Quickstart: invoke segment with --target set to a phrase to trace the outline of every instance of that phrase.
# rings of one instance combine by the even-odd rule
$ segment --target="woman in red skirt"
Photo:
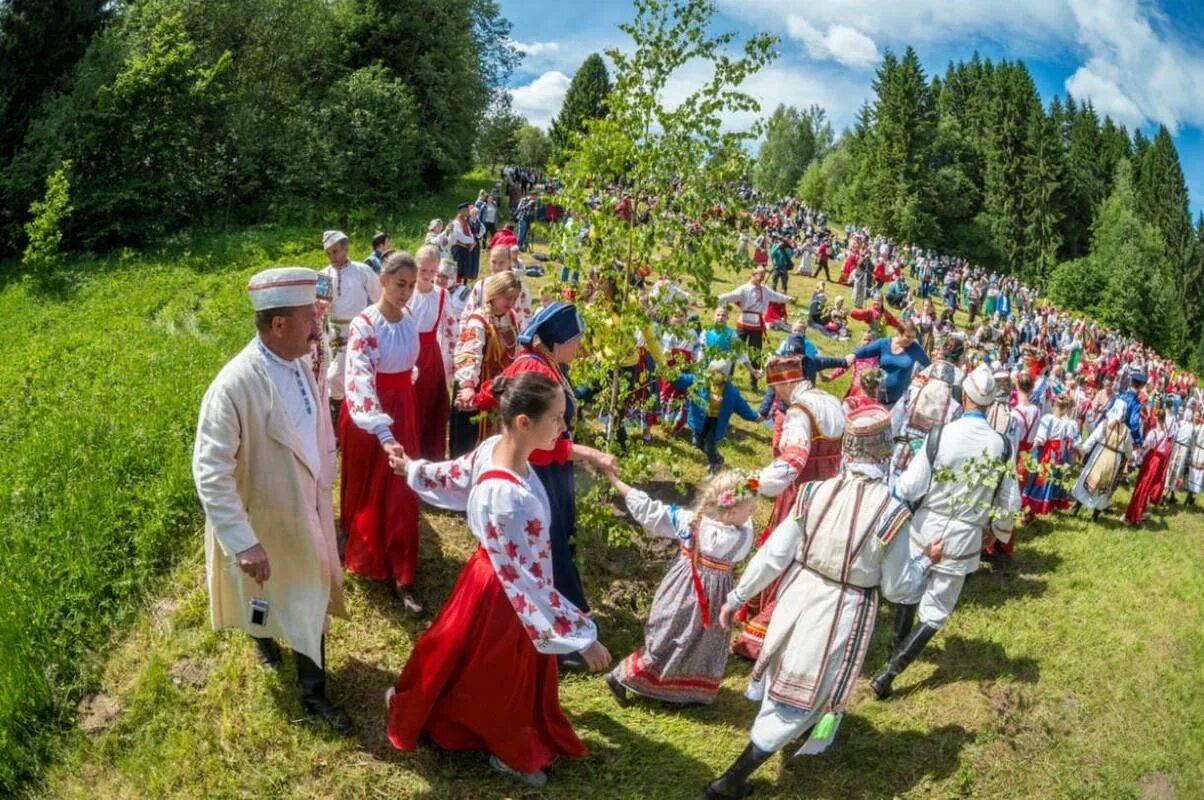
[[[441,333],[446,329],[445,317],[453,311],[447,290],[435,283],[440,261],[439,249],[431,245],[423,245],[414,256],[418,266],[416,287],[407,304],[407,308],[418,330],[419,349],[415,382],[416,408],[415,419],[421,420],[418,430],[419,441],[417,454],[426,459],[443,460],[447,455],[447,439],[450,399],[444,366]]]
[[[485,440],[475,451],[451,462],[434,463],[397,456],[390,461],[423,500],[443,508],[466,511],[468,526],[481,545],[461,573],[442,611],[419,639],[394,688],[386,695],[388,737],[396,749],[412,752],[423,732],[443,750],[486,750],[492,769],[515,775],[531,786],[542,786],[547,780],[542,770],[559,756],[582,757],[587,751],[559,707],[556,654],[578,652],[592,671],[604,669],[611,660],[591,618],[561,595],[553,585],[549,535],[550,511],[545,488],[527,460],[534,450],[555,448],[564,430],[565,399],[559,382],[530,371],[494,379],[491,387],[503,433]]]
[[[418,510],[416,497],[389,467],[388,457],[401,451],[418,452],[415,392],[411,377],[419,352],[418,330],[405,306],[413,291],[418,269],[409,253],[393,252],[384,258],[380,276],[382,296],[351,322],[348,339],[345,393],[339,424],[342,447],[341,490],[341,523],[347,535],[346,568],[352,572],[374,580],[391,581],[408,614],[420,615],[423,608],[411,592],[418,553]]]
[[[1142,447],[1145,453],[1125,516],[1126,523],[1131,526],[1137,526],[1142,523],[1149,504],[1159,498],[1169,469],[1171,447],[1173,443],[1170,438],[1160,416],[1156,415],[1150,419],[1151,428],[1147,431]]]

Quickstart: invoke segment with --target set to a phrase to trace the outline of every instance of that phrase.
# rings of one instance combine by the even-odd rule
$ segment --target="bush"
[[[60,247],[63,236],[62,225],[71,212],[68,173],[70,162],[65,162],[47,179],[44,200],[34,202],[30,209],[31,219],[24,227],[27,238],[27,245],[23,255],[23,263],[35,276],[44,281],[51,279],[57,267],[60,256]]]

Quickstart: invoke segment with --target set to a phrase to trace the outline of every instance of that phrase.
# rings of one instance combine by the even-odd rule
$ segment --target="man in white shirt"
[[[378,277],[368,265],[350,260],[348,254],[348,236],[341,231],[334,230],[323,233],[323,247],[331,263],[320,272],[330,277],[332,294],[327,315],[327,335],[332,355],[326,378],[333,425],[337,432],[339,410],[343,401],[346,354],[345,349],[350,322],[367,306],[379,299],[381,290]]]
[[[752,357],[755,367],[760,368],[760,356],[766,328],[764,317],[770,303],[788,303],[793,302],[791,297],[763,286],[766,269],[762,266],[757,266],[752,272],[749,282],[717,297],[718,304],[734,304],[741,310],[737,323],[737,337],[746,343],[748,349],[756,353]],[[752,379],[752,387],[755,392],[758,388],[758,380],[755,373]]]
[[[281,651],[275,639],[286,639],[294,653],[304,709],[341,733],[351,733],[352,725],[345,713],[326,698],[325,634],[328,614],[346,617],[332,506],[332,488],[336,475],[333,434],[310,363],[310,347],[321,335],[315,303],[316,273],[300,267],[271,269],[255,275],[247,286],[256,315],[257,336],[221,370],[202,399],[193,458],[193,476],[206,519],[205,534],[206,571],[213,628],[239,628],[255,639],[261,663],[272,669],[281,665]]]
[[[978,568],[982,547],[997,540],[1010,541],[1020,500],[1010,440],[987,424],[986,411],[994,401],[995,383],[991,369],[983,364],[970,373],[962,383],[963,417],[931,431],[894,486],[895,497],[912,504],[914,510],[909,533],[913,558],[937,538],[944,541],[944,557],[926,577],[921,591],[905,598],[898,604],[890,660],[884,671],[870,682],[879,699],[889,698],[893,681],[913,660],[946,621],[957,602],[966,576]],[[920,625],[911,629],[918,611]]]

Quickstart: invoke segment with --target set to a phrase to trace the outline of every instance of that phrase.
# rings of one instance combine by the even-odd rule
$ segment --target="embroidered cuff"
[[[395,442],[395,438],[391,432],[390,427],[382,424],[373,431],[379,441],[383,445]]]

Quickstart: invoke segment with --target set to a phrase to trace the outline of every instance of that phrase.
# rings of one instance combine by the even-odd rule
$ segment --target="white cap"
[[[967,375],[962,384],[963,391],[978,406],[988,406],[994,401],[995,381],[990,368],[985,364],[981,364],[968,375]]]
[[[337,244],[349,241],[348,236],[341,231],[335,230],[328,230],[323,233],[322,239],[323,249],[326,250]]]
[[[455,261],[448,259],[442,259],[440,262],[437,273],[453,277],[457,277],[457,265]]]
[[[317,273],[313,270],[301,267],[280,267],[261,271],[252,277],[246,287],[255,311],[310,305],[316,301]]]

